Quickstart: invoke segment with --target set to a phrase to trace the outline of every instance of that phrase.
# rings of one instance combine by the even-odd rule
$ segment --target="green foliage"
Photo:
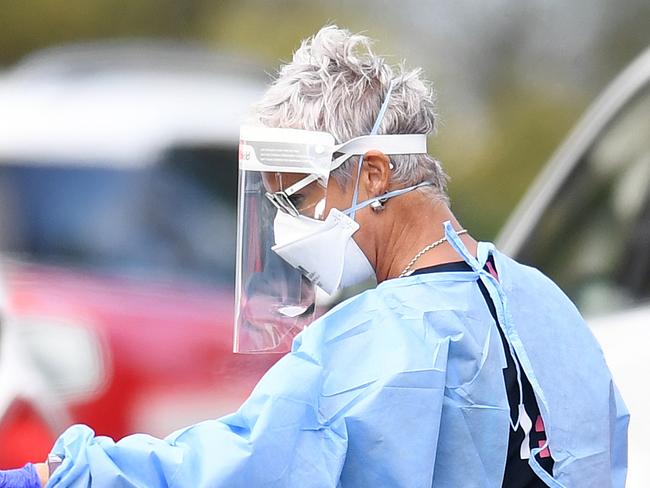
[[[302,3],[296,2],[289,8],[278,8],[274,3],[240,4],[232,5],[231,8],[211,12],[201,20],[198,27],[202,37],[208,39],[223,48],[265,59],[273,66],[278,65],[278,59],[288,60],[302,39],[312,34],[328,21],[327,13],[320,8],[320,3]]]
[[[503,223],[552,152],[561,142],[585,107],[585,101],[581,99],[566,100],[547,92],[534,91],[521,86],[508,90],[504,89],[490,100],[488,108],[487,135],[480,136],[478,145],[467,140],[473,136],[467,133],[462,121],[444,128],[434,150],[451,177],[449,189],[454,211],[465,227],[469,228],[474,235],[486,240],[493,239]]]
[[[325,3],[290,0],[277,2],[185,0],[59,0],[9,0],[3,3],[0,19],[0,65],[11,64],[33,50],[62,43],[107,38],[132,37],[157,37],[202,40],[219,48],[266,60],[272,67],[280,57],[287,60],[301,39],[311,34],[324,24],[337,21]],[[364,27],[354,20],[353,10],[345,9],[345,25],[352,29]]]
[[[31,51],[36,49],[66,42],[113,37],[143,37],[147,36],[180,38],[189,36],[205,2],[196,0],[68,0],[64,2],[59,0],[8,0],[3,2],[0,17],[0,64],[10,64]]]

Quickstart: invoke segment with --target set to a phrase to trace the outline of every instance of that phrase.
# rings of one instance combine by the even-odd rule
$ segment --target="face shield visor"
[[[243,126],[240,135],[239,162],[239,188],[236,281],[236,297],[234,350],[241,353],[262,352],[287,352],[296,334],[312,321],[314,317],[317,276],[299,265],[292,266],[275,251],[286,243],[307,241],[307,234],[314,245],[307,246],[308,253],[313,249],[313,260],[326,259],[313,234],[309,235],[315,224],[322,223],[327,228],[325,209],[330,172],[352,156],[361,155],[371,149],[377,149],[389,154],[426,153],[426,135],[372,135],[359,137],[338,145],[329,133],[292,129],[253,127]]]
[[[334,140],[330,134],[290,129],[273,129],[242,126],[240,136],[239,159],[239,185],[234,352],[287,352],[295,335],[314,319],[315,286],[298,270],[288,264],[270,249],[275,244],[274,223],[277,213],[282,212],[292,216],[305,215],[321,219],[324,208]]]

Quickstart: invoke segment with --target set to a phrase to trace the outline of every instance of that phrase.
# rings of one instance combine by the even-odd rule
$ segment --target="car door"
[[[647,379],[647,346],[650,342],[650,49],[613,83],[582,120],[542,173],[505,227],[498,241],[500,248],[520,261],[539,268],[560,285],[587,318],[603,349],[614,378],[631,413],[628,486],[648,486],[650,471],[646,461],[650,455],[650,448],[646,440],[650,437],[650,390]]]

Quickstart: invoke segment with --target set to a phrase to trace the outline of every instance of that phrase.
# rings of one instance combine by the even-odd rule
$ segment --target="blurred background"
[[[168,39],[201,43],[220,52],[243,58],[259,67],[259,73],[274,73],[279,60],[289,60],[299,41],[330,21],[377,38],[377,52],[389,54],[396,63],[405,58],[410,66],[422,66],[437,88],[442,126],[431,150],[443,161],[452,178],[450,188],[456,207],[466,225],[483,238],[493,238],[509,212],[546,159],[591,100],[613,76],[650,43],[650,4],[644,0],[579,0],[569,3],[556,0],[470,2],[406,0],[402,2],[360,0],[323,2],[291,0],[262,1],[152,0],[117,1],[113,0],[71,0],[63,6],[57,0],[32,0],[25,2],[5,1],[0,22],[0,64],[7,67],[36,50],[64,43],[114,39]],[[485,198],[492,190],[491,177],[498,186],[501,199]],[[482,201],[481,206],[469,207],[471,201]]]
[[[617,339],[625,335],[610,324],[649,324],[650,271],[649,174],[650,107],[647,80],[619,91],[618,100],[578,151],[552,161],[546,201],[528,200],[518,218],[532,229],[515,221],[503,232],[505,222],[536,177],[590,105],[613,79],[650,45],[650,3],[646,0],[417,1],[179,0],[28,0],[7,0],[0,11],[0,306],[3,314],[0,357],[0,464],[6,468],[46,454],[55,436],[71,422],[90,423],[99,433],[119,437],[138,430],[161,436],[180,426],[233,411],[278,355],[234,356],[231,351],[238,123],[300,41],[329,22],[377,38],[376,51],[412,67],[421,66],[438,91],[440,126],[429,152],[441,160],[451,178],[449,188],[455,213],[477,238],[493,241],[499,233],[508,252],[549,272],[588,315],[605,317],[595,329],[612,364],[617,353],[634,357]],[[573,234],[577,217],[594,215],[584,239],[602,245],[555,256],[553,244]],[[616,246],[605,239],[608,234],[633,239],[637,246]],[[638,361],[621,366],[620,383],[635,384],[627,372],[638,367]],[[591,174],[592,188],[577,185],[583,174]],[[631,249],[641,252],[641,261],[626,259]],[[648,473],[638,468],[635,483]],[[650,405],[645,394],[639,405]]]

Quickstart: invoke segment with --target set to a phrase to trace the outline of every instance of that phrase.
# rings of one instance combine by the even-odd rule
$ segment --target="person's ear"
[[[361,185],[369,197],[376,197],[382,195],[388,191],[390,182],[391,170],[391,165],[389,157],[379,150],[369,150],[364,154],[363,161],[363,165],[361,177]]]

